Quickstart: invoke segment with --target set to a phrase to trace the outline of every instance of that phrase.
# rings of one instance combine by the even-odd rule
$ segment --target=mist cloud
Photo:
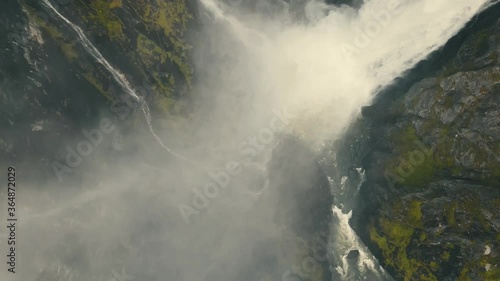
[[[171,280],[241,281],[263,279],[269,271],[280,277],[305,259],[294,260],[294,245],[288,235],[308,239],[312,232],[324,226],[324,222],[309,222],[304,210],[315,206],[315,192],[330,192],[328,176],[317,163],[317,152],[328,141],[338,139],[364,106],[370,103],[375,94],[440,47],[487,4],[487,0],[419,0],[366,1],[360,8],[328,5],[318,1],[269,1],[267,6],[247,7],[243,3],[200,0],[200,9],[204,25],[197,39],[193,56],[197,78],[191,101],[194,113],[181,123],[187,135],[176,135],[171,124],[163,120],[145,120],[141,112],[131,113],[129,122],[135,125],[124,136],[124,147],[136,147],[119,153],[101,148],[77,168],[82,177],[38,183],[26,182],[20,192],[19,273],[14,277],[0,270],[2,280],[42,281],[117,280],[117,275],[133,277],[134,281]],[[336,218],[330,234],[329,258],[341,266],[335,270],[349,277],[345,252],[357,244],[361,249],[360,270],[380,271],[347,223],[350,217],[336,206],[328,206],[327,215]],[[157,138],[169,144],[168,149],[158,143]],[[201,201],[198,207],[194,202],[198,196]],[[188,160],[173,155],[172,151]]]

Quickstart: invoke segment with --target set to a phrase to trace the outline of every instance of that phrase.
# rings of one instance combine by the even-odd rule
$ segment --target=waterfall
[[[54,13],[74,30],[78,34],[79,40],[83,46],[88,52],[91,55],[112,74],[114,79],[122,88],[125,92],[141,104],[141,109],[143,112],[148,126],[151,133],[156,140],[163,148],[176,157],[194,165],[197,165],[189,159],[171,150],[161,139],[155,131],[152,124],[152,120],[149,107],[146,101],[138,95],[123,74],[109,63],[99,51],[90,41],[86,36],[82,29],[70,21],[65,17],[47,0],[42,0],[45,5],[51,9]]]
[[[236,9],[217,0],[200,0],[205,9],[214,19],[217,24],[225,27],[226,36],[240,42],[240,46],[247,50],[231,53],[237,57],[234,64],[223,62],[210,68],[221,72],[218,92],[223,92],[241,85],[265,104],[275,108],[287,107],[295,118],[290,132],[298,134],[314,148],[321,147],[325,142],[340,138],[352,121],[360,112],[361,107],[369,104],[380,89],[386,87],[433,52],[437,50],[462,29],[466,23],[492,2],[485,0],[390,0],[368,0],[358,9],[345,6],[337,7],[325,5],[320,1],[309,1],[305,8],[307,21],[294,21],[290,14],[263,17],[253,16],[241,9]],[[378,264],[376,260],[350,226],[349,222],[360,185],[348,186],[345,179],[340,183],[335,183],[340,189],[333,192],[336,199],[342,198],[343,202],[337,202],[332,208],[334,220],[330,241],[331,254],[337,276],[343,280],[392,280]],[[241,65],[254,67],[260,71],[246,71],[242,78],[230,76],[233,69],[241,69]],[[346,259],[350,250],[359,250],[359,258],[354,264]],[[227,50],[225,43],[218,40],[212,48],[218,50]],[[215,36],[222,37],[219,31]],[[350,188],[356,191],[344,191]]]
[[[233,104],[254,109],[251,113],[256,123],[254,127],[268,129],[270,121],[263,116],[268,108],[286,108],[293,118],[289,131],[303,138],[305,143],[316,149],[328,141],[340,138],[364,105],[369,104],[380,89],[385,87],[442,46],[490,2],[486,0],[367,0],[359,9],[329,6],[313,0],[305,7],[307,21],[294,21],[294,17],[286,11],[275,17],[254,17],[236,9],[228,7],[218,0],[200,0],[216,24],[225,27],[224,31],[217,29],[211,51],[220,53],[220,57],[229,59],[218,61],[210,61],[205,67],[211,70],[210,90],[216,93],[230,93],[244,91],[253,94],[252,99],[240,100],[235,99]],[[358,184],[349,185],[350,179],[345,177],[340,183],[331,183],[341,188],[332,190],[337,202],[332,206],[333,228],[329,240],[329,248],[335,272],[343,281],[372,280],[392,280],[349,225],[353,209],[356,205],[356,197],[364,177],[362,170],[357,169],[361,180]],[[171,150],[160,138],[154,129],[149,107],[145,100],[138,95],[123,74],[111,65],[88,39],[82,29],[67,19],[47,0],[43,0],[44,4],[77,33],[79,40],[87,51],[110,72],[117,83],[140,104],[150,131],[158,143],[175,157],[196,165],[193,161]],[[222,220],[222,215],[214,211],[213,220],[201,221],[200,226],[191,232],[181,233],[179,237],[196,237],[191,240],[195,245],[198,233]],[[347,256],[352,249],[360,252],[356,262],[349,261]],[[72,201],[47,215],[63,213]],[[75,201],[92,200],[94,193],[89,193]],[[189,261],[204,256],[194,249]],[[225,45],[229,41],[239,41],[239,45]],[[245,131],[250,128],[242,124],[238,129]],[[196,270],[190,264],[186,274]],[[218,244],[214,244],[223,253],[226,249]],[[237,211],[226,206],[228,213]],[[253,226],[250,220],[241,224]],[[235,40],[217,40],[223,37]],[[208,262],[204,260],[198,264],[204,265]],[[231,115],[227,114],[223,118],[230,119]],[[109,188],[110,198],[114,189]],[[226,136],[235,138],[232,132]],[[196,272],[192,275],[205,275]]]

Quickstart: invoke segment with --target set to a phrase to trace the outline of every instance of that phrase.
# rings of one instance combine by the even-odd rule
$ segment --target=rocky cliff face
[[[431,71],[424,65],[410,73],[417,81],[404,91],[396,87],[370,107],[364,109],[368,151],[362,160],[367,171],[367,180],[362,189],[365,208],[358,218],[356,228],[365,241],[397,280],[500,280],[500,74],[500,25],[497,5],[474,21],[441,52],[433,56],[426,64],[438,68]]]
[[[0,29],[2,40],[0,50],[0,132],[0,157],[12,164],[23,165],[34,172],[25,177],[53,179],[55,175],[50,163],[55,160],[62,160],[67,153],[63,147],[82,138],[81,132],[82,128],[95,128],[102,116],[109,116],[117,126],[126,126],[134,122],[136,115],[129,114],[136,109],[108,70],[85,50],[77,33],[41,0],[25,0],[21,1],[4,1],[0,5],[2,23]],[[193,67],[187,57],[192,49],[189,38],[197,29],[195,1],[111,0],[51,0],[50,2],[59,12],[81,28],[85,34],[112,66],[123,72],[134,89],[146,99],[157,119],[181,119],[188,115],[186,103],[193,80]],[[127,110],[127,119],[123,115],[123,109]]]
[[[409,75],[411,77],[364,111],[361,145],[368,148],[353,148],[357,154],[352,157],[366,168],[367,179],[361,191],[364,209],[356,213],[355,229],[397,280],[500,280],[500,112],[500,25],[497,21],[499,10],[498,5],[471,23],[445,50],[431,58],[432,63],[422,65]],[[108,71],[84,50],[75,32],[39,0],[3,1],[0,5],[0,37],[9,39],[0,41],[0,156],[4,160],[0,165],[11,164],[32,166],[35,158],[39,169],[32,169],[24,176],[25,180],[54,176],[50,163],[71,140],[61,136],[81,136],[79,130],[98,121],[100,116],[110,114],[115,103],[127,103],[122,99],[121,90]],[[193,79],[193,68],[188,59],[191,49],[188,30],[196,30],[197,25],[195,1],[123,0],[51,0],[52,4],[65,16],[83,29],[89,38],[112,64],[126,71],[129,82],[147,89],[149,103],[157,116],[182,118],[190,109],[185,105]],[[274,179],[285,195],[282,203],[290,213],[278,214],[275,220],[292,228],[293,239],[285,248],[291,252],[298,239],[311,242],[314,234],[327,232],[330,216],[325,216],[330,205],[325,177],[316,166],[316,159],[305,152],[307,160],[288,155],[288,149],[284,149],[283,157],[276,156],[273,164],[277,170],[294,171],[305,167],[286,163],[304,162],[318,182],[302,182],[298,179]],[[296,247],[299,253],[292,262],[285,260],[293,254],[286,253],[279,261],[286,265],[300,263],[313,254],[310,246]],[[327,280],[329,276],[326,261],[310,280]],[[132,123],[134,118],[123,120],[115,115],[117,123]],[[293,183],[298,184],[297,193],[286,189]],[[264,257],[274,258],[277,252],[273,248]],[[306,193],[315,193],[317,197],[304,200]],[[349,3],[341,0],[332,3]]]
[[[98,170],[100,174],[114,175],[120,164],[145,158],[163,161],[172,155],[158,155],[157,144],[153,139],[150,146],[141,139],[139,145],[145,148],[138,153],[130,146],[120,150],[115,141],[128,130],[134,130],[131,136],[151,136],[150,132],[138,133],[146,125],[141,114],[132,114],[137,108],[137,103],[127,97],[110,72],[85,49],[76,32],[40,0],[4,1],[0,4],[0,38],[9,38],[0,42],[0,169],[4,169],[4,165],[14,165],[20,172],[24,183],[35,183],[35,188],[66,190],[83,182],[82,189],[99,181],[92,171]],[[139,95],[143,95],[150,107],[157,127],[168,126],[179,128],[184,133],[192,128],[183,127],[183,119],[190,115],[189,94],[195,78],[193,67],[189,59],[191,50],[190,36],[195,36],[199,25],[195,1],[174,0],[50,0],[51,4],[65,17],[78,26],[112,66],[121,71]],[[268,238],[265,234],[261,241],[238,247],[245,257],[231,262],[229,269],[222,262],[206,274],[205,280],[269,280],[270,276],[278,280],[286,273],[286,279],[298,279],[291,271],[310,260],[319,265],[304,277],[310,280],[331,280],[326,252],[329,229],[331,200],[326,177],[318,166],[316,156],[302,145],[291,140],[276,149],[271,166],[273,177],[270,184],[276,186],[275,198],[280,198],[276,213],[269,213],[276,224],[284,227],[283,236]],[[78,223],[67,225],[65,219],[62,223],[69,238],[54,244],[50,252],[64,251],[68,255],[51,254],[48,264],[38,272],[36,280],[103,280],[110,268],[121,266],[125,257],[130,254],[131,248],[124,249],[118,241],[105,245],[113,249],[109,255],[110,264],[101,264],[89,270],[95,245],[84,244]],[[107,136],[94,149],[106,153],[105,161],[95,152],[89,155],[81,168],[70,169],[62,183],[57,181],[52,165],[56,160],[64,164],[68,154],[67,147],[75,148],[78,142],[85,139],[81,131],[96,129],[103,117],[110,118],[117,129],[118,136]],[[168,250],[154,254],[154,261],[148,260],[149,254],[142,246],[134,263],[146,268],[135,275],[138,279],[153,280],[165,270],[174,272],[180,267],[189,265],[167,262],[161,257],[176,256]],[[163,225],[177,225],[177,206],[167,206],[164,199],[154,196],[159,204],[157,208],[161,217],[146,222],[156,226],[160,220]],[[99,200],[93,200],[88,204],[69,208],[67,218],[79,222],[74,213],[97,216]],[[155,237],[155,231],[144,233],[130,233],[130,237],[140,236],[147,245],[156,243],[155,251],[173,245],[163,237]],[[37,196],[26,190],[23,200],[35,202],[54,199],[49,191]],[[140,188],[165,186],[156,174],[155,182],[146,184]],[[145,199],[133,200],[138,202],[147,201],[150,208],[154,204],[148,194]],[[261,208],[275,206],[263,198]],[[290,177],[295,172],[309,177]],[[166,209],[172,215],[162,216]],[[162,197],[170,195],[162,191]]]

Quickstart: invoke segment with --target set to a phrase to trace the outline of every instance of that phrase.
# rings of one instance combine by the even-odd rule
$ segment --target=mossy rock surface
[[[461,274],[476,278],[486,278],[479,280],[490,280],[486,277],[491,274],[500,267],[498,257],[500,244],[496,237],[500,226],[500,201],[490,199],[500,197],[500,189],[468,183],[464,181],[441,181],[429,185],[425,191],[409,194],[401,198],[393,197],[372,217],[368,229],[371,244],[377,252],[380,252],[386,267],[402,280],[456,280]],[[493,249],[488,255],[484,255],[486,248]],[[461,273],[465,268],[468,273]],[[487,271],[486,264],[490,264]]]
[[[356,214],[353,224],[358,233],[396,280],[498,280],[500,220],[500,127],[500,41],[498,34],[500,23],[489,14],[460,35],[462,39],[451,58],[443,62],[435,72],[424,74],[402,92],[395,93],[364,109],[365,123],[370,123],[362,137],[368,140],[362,162],[366,170],[366,180],[361,189],[364,209]]]
[[[82,29],[87,37],[113,66],[123,73],[134,87],[144,87],[147,93],[139,90],[139,94],[149,95],[153,109],[164,117],[171,115],[179,115],[185,112],[183,101],[192,85],[193,75],[193,67],[188,57],[192,47],[186,38],[188,31],[196,25],[193,13],[193,8],[186,0],[142,0],[138,1],[124,0],[79,0],[75,1],[63,1],[53,3],[58,11]],[[26,11],[28,19],[32,25],[40,27],[44,41],[54,41],[76,75],[84,78],[89,85],[95,89],[95,93],[100,94],[111,102],[119,99],[119,94],[122,90],[106,69],[84,49],[76,33],[61,19],[46,8],[33,1],[26,1],[21,4]],[[171,105],[178,102],[178,106]]]

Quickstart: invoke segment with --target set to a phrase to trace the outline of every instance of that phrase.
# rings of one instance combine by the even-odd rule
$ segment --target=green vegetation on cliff
[[[165,115],[178,114],[185,111],[181,108],[186,104],[181,99],[192,86],[193,72],[188,52],[191,47],[185,40],[185,34],[193,17],[184,0],[94,0],[86,1],[80,0],[58,7],[59,11],[81,27],[89,38],[112,65],[116,66],[125,74],[129,74],[133,76],[131,83],[144,82],[140,86],[145,86],[145,81],[153,87],[148,88],[155,100],[152,104],[152,108]],[[115,98],[107,89],[114,84],[113,78],[99,64],[86,54],[75,34],[65,34],[66,29],[56,24],[60,20],[56,17],[47,21],[34,17],[36,8],[26,5],[27,10],[33,15],[33,21],[57,44],[69,63],[75,64],[73,69],[77,75],[84,78],[99,93],[109,100]]]
[[[106,29],[108,37],[112,40],[124,40],[123,24],[119,18],[115,14],[113,10],[116,8],[121,7],[122,5],[121,1],[114,0],[110,2],[109,0],[90,0],[90,9],[86,12],[88,12],[88,22],[98,24]]]
[[[426,234],[420,230],[423,226],[422,221],[421,202],[417,200],[409,201],[398,201],[393,205],[391,217],[380,217],[377,222],[372,222],[369,232],[370,238],[381,251],[386,265],[394,269],[401,278],[406,281],[415,280],[422,280],[437,281],[437,278],[433,275],[433,271],[437,269],[438,265],[434,261],[426,264],[413,258],[409,258],[408,249],[414,238],[423,242],[426,238]]]

